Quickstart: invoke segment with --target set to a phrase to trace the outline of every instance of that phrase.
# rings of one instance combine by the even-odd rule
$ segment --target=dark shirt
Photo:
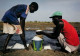
[[[27,7],[27,5],[22,4],[14,6],[8,10],[5,14],[2,19],[3,22],[6,22],[12,24],[19,25],[19,23],[18,18],[21,17],[26,18],[27,16],[27,14],[25,14]]]

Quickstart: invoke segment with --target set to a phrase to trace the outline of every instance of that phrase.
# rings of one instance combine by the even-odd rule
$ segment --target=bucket
[[[43,40],[37,36],[35,36],[32,40],[33,50],[36,51],[41,51],[42,49]]]

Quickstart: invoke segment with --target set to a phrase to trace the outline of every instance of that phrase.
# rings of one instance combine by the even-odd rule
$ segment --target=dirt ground
[[[22,50],[11,50],[7,53],[5,53],[5,54],[0,51],[0,56],[80,56],[80,53],[79,52],[69,53],[62,52],[60,51],[48,50],[35,51],[32,49],[28,51],[24,49]]]
[[[10,50],[9,52],[4,54],[4,53],[0,51],[0,56],[80,56],[80,53],[78,52],[71,53],[67,53],[59,51],[51,50],[47,50],[35,51],[32,49],[31,49],[28,51],[24,49],[22,50]],[[31,27],[35,27],[33,26],[39,27],[41,27],[41,29],[45,27],[45,29],[47,24],[48,27],[49,23],[45,24],[46,25],[42,25],[44,23],[40,23],[40,26],[38,23],[37,25],[39,26],[36,26],[36,23],[35,22],[34,26],[32,22]],[[28,24],[29,26],[26,27],[30,27],[31,26],[29,24],[27,22],[27,26]],[[51,23],[50,23],[50,27],[52,27],[54,26],[51,26],[53,24]],[[76,25],[77,26],[80,25],[79,23],[78,25]],[[2,27],[1,24],[0,27]],[[78,28],[80,29],[79,26]],[[75,26],[74,24],[73,25]]]

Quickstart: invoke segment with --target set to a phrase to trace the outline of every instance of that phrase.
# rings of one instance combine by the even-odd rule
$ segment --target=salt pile
[[[36,32],[39,32],[43,30],[41,30],[36,30]]]
[[[42,40],[40,37],[36,36],[31,40],[36,40],[37,41]]]

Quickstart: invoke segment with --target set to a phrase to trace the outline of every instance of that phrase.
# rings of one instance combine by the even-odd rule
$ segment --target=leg
[[[62,50],[70,53],[75,51],[80,47],[78,46],[74,46],[70,45],[65,41],[64,37],[60,32],[60,36],[58,38],[59,42],[61,45]]]
[[[6,39],[4,45],[3,50],[6,51],[6,48],[10,40],[10,39],[13,35],[14,34],[9,34]]]
[[[0,33],[0,36],[5,35],[5,33]]]
[[[22,41],[23,41],[24,46],[26,50],[30,50],[29,49],[26,44],[25,35],[23,34],[20,35]]]
[[[23,42],[25,49],[29,50],[29,49],[26,45],[25,34],[25,19],[20,19],[20,23],[22,30],[22,34],[20,35],[21,39]]]
[[[67,52],[65,49],[64,43],[65,41],[63,34],[60,33],[60,36],[58,37],[58,41],[61,47],[61,51],[66,52]]]
[[[71,53],[72,52],[74,52],[78,50],[79,46],[78,44],[78,46],[74,46],[69,44],[66,42],[64,42],[65,50]]]

